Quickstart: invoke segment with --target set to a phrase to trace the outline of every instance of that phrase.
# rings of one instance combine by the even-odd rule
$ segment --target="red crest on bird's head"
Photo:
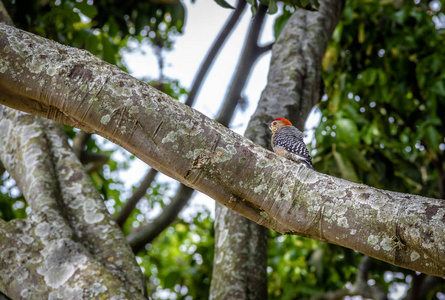
[[[277,118],[273,121],[279,121],[283,122],[285,126],[292,126],[292,123],[288,120],[284,118]]]

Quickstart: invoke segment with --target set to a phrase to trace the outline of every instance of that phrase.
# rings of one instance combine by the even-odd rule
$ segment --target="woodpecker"
[[[282,118],[278,118],[269,123],[265,122],[264,124],[268,125],[269,129],[272,131],[271,144],[274,152],[279,155],[291,160],[297,163],[301,163],[305,166],[310,168],[314,170],[312,163],[312,159],[306,146],[303,140],[303,133],[291,124],[291,122],[286,119]]]

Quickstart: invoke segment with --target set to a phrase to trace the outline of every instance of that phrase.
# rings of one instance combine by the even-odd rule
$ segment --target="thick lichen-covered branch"
[[[204,192],[219,202],[260,224],[287,234],[296,234],[348,247],[396,265],[434,275],[445,276],[445,258],[442,254],[445,249],[445,203],[440,200],[380,190],[325,175],[305,168],[278,156],[199,113],[98,59],[88,52],[66,47],[5,25],[0,25],[0,87],[4,92],[0,97],[0,103],[100,134],[122,146],[153,167],[191,187]]]
[[[145,288],[140,270],[121,232],[108,214],[103,202],[67,143],[63,129],[52,121],[1,106],[0,111],[0,158],[8,171],[16,181],[32,211],[26,219],[1,223],[0,229],[0,264],[3,270],[10,270],[0,275],[0,285],[3,292],[13,298],[33,299],[38,298],[72,298],[107,297],[141,297]]]

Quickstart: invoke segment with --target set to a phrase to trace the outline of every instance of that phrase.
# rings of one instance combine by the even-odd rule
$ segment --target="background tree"
[[[391,1],[386,3],[370,2],[365,5],[359,1],[347,1],[342,18],[334,33],[323,62],[323,76],[326,87],[326,94],[319,106],[322,115],[320,124],[315,130],[315,168],[321,172],[377,187],[444,199],[443,189],[444,149],[444,114],[443,73],[437,69],[444,61],[445,57],[442,45],[444,40],[443,8],[437,1],[414,3]],[[278,274],[288,270],[296,270],[294,278],[274,291],[276,296],[297,295],[304,297],[338,299],[348,295],[359,295],[376,299],[386,298],[389,291],[399,298],[414,299],[419,298],[434,299],[443,297],[444,283],[442,279],[427,276],[386,265],[347,249],[325,244],[314,245],[312,241],[293,237],[284,239],[273,232],[270,237],[279,242],[277,246],[269,248],[270,262],[276,261],[271,272],[277,285],[283,283]],[[302,251],[285,251],[294,243],[300,244]],[[343,284],[348,281],[356,283],[348,287]],[[275,256],[285,257],[279,261]]]
[[[322,124],[316,132],[317,142],[317,154],[320,158],[316,163],[316,169],[326,173],[338,171],[335,175],[355,181],[399,191],[416,192],[408,189],[410,185],[414,186],[421,191],[423,186],[431,186],[425,191],[436,192],[441,190],[434,183],[440,182],[441,174],[443,175],[443,150],[443,138],[440,111],[433,109],[443,104],[440,86],[443,81],[438,68],[434,73],[434,65],[438,66],[443,56],[441,52],[440,43],[443,39],[443,30],[434,28],[432,17],[440,18],[440,11],[430,11],[431,15],[425,14],[426,8],[421,5],[392,3],[382,5],[377,3],[364,5],[352,2],[347,3],[342,22],[334,34],[334,43],[329,47],[324,66],[326,71],[327,93],[327,101],[322,102],[323,113]],[[359,264],[359,255],[348,250],[295,237],[283,239],[273,231],[269,263],[272,267],[269,276],[272,280],[269,286],[270,296],[280,298],[314,295],[333,295],[360,294],[367,296],[366,289],[358,283],[365,283],[383,290],[379,295],[386,295],[385,290],[393,283],[413,275],[387,266],[380,267],[371,260],[365,259]],[[189,226],[183,221],[174,225],[164,240],[163,248],[152,244],[146,247],[149,253],[156,257],[156,250],[160,252],[159,264],[155,267],[147,260],[141,259],[150,273],[153,285],[169,288],[180,296],[187,294],[202,298],[203,294],[195,294],[206,290],[194,291],[193,287],[198,287],[200,282],[198,272],[190,272],[190,268],[178,268],[182,265],[175,258],[175,263],[168,262],[175,257],[168,253],[177,253],[177,258],[195,248],[191,245],[196,245],[196,238],[191,231],[184,231],[188,226],[192,231],[194,226]],[[408,93],[402,95],[398,94],[404,88],[398,89],[388,78],[401,77],[400,82],[406,82],[407,77],[414,75],[410,72],[402,72],[407,62],[412,60],[415,51],[407,46],[421,46],[408,37],[413,34],[418,34],[419,39],[425,38],[433,48],[428,51],[424,45],[418,48],[426,53],[435,57],[436,64],[425,62],[421,64],[416,61],[415,68],[419,74],[415,77],[420,83],[422,76],[431,75],[419,86],[426,87],[430,85],[434,88],[422,90],[434,95],[423,95],[425,103],[418,102],[418,110],[414,110],[404,123],[400,123],[394,114],[403,115],[400,111],[409,111],[406,106],[392,104],[385,108],[388,113],[392,109],[387,121],[383,112],[377,100],[369,102],[369,106],[357,104],[349,98],[367,101],[371,98],[367,93],[374,90],[381,98],[383,103],[404,99],[408,103],[417,103],[415,97],[410,98]],[[441,287],[430,283],[442,282],[436,279],[420,275],[414,275],[415,283],[410,292],[410,296],[417,295],[421,292],[427,297],[433,297],[435,291]],[[112,182],[101,170],[91,175],[99,189],[104,192],[104,198],[109,199],[113,198],[115,209],[120,206],[117,189],[110,188]],[[384,36],[399,38],[397,30],[401,30],[406,38],[407,44],[398,42],[388,43],[393,48],[389,48],[384,43],[377,53],[373,46],[380,45],[371,38],[365,38],[373,33],[380,27],[390,29],[388,33],[384,32]],[[419,120],[418,111],[425,111],[421,103],[428,107],[427,103],[431,98],[436,99],[435,104],[431,104],[431,114],[437,114],[439,121],[435,120],[426,123],[428,114],[419,114],[424,116],[426,125],[416,127],[414,120]],[[437,166],[430,171],[428,167],[422,157],[426,146],[432,147],[435,142],[437,147],[436,157],[430,152]],[[6,197],[6,212],[16,214],[15,210],[11,209],[11,204],[23,203],[15,206],[24,214],[23,200]],[[208,263],[199,263],[210,251],[199,252],[199,246],[195,251],[192,258],[192,264],[208,267]],[[389,173],[385,169],[393,166],[393,158],[402,162],[404,157],[407,162]],[[414,170],[418,173],[417,177],[408,172],[404,172],[402,167],[408,163],[412,164],[418,160],[417,164],[410,170]],[[301,251],[296,251],[294,246],[287,248],[287,253],[278,253],[273,249],[282,249],[284,243],[300,246]],[[379,140],[387,130],[388,135],[396,137],[394,141],[387,140],[382,145]],[[377,54],[386,58],[385,64],[378,65],[379,60],[372,57]],[[162,194],[162,188],[153,188],[154,200]],[[346,66],[353,70],[360,69],[355,76],[351,70],[344,71],[340,66]],[[391,73],[391,58],[395,59],[394,66],[399,68]],[[280,280],[278,274],[285,274],[287,286]],[[433,72],[424,72],[417,66],[432,68]],[[398,149],[403,149],[409,153],[420,153],[415,156],[404,154]],[[291,269],[296,274],[290,279],[286,275]],[[402,54],[389,56],[389,52],[396,53],[399,46]],[[75,17],[72,5],[66,12]],[[355,281],[353,288],[348,288],[347,281]],[[98,148],[95,142],[88,147],[93,150]],[[333,290],[338,290],[336,294],[321,294]],[[107,48],[106,44],[96,48],[100,51]],[[374,115],[366,116],[372,109],[376,109]],[[420,34],[408,28],[420,28]],[[137,212],[128,220],[137,220]],[[384,92],[385,88],[391,90],[384,98]],[[391,274],[392,278],[385,278],[381,274]],[[183,241],[179,239],[181,232],[185,233]],[[395,273],[383,273],[385,269],[397,272]],[[369,120],[377,120],[374,125],[368,124]],[[405,84],[405,89],[413,87],[413,84]],[[370,88],[378,83],[382,85],[375,89]],[[185,255],[182,261],[190,259],[190,255]],[[411,128],[403,129],[403,124],[408,124]],[[103,25],[102,29],[106,34],[107,26]],[[69,29],[65,39],[70,40]],[[363,88],[362,94],[354,88]],[[401,184],[388,187],[383,184],[397,184]],[[367,67],[375,63],[370,72]],[[110,162],[111,168],[116,167],[115,163]],[[167,246],[172,252],[163,251]],[[384,71],[379,71],[382,66],[387,67]],[[352,82],[358,81],[352,90]],[[413,179],[421,177],[417,184]],[[346,264],[344,260],[352,260],[350,264]],[[407,55],[406,49],[414,51]],[[334,71],[336,66],[343,71]],[[394,16],[393,23],[388,16]],[[373,29],[368,31],[366,26],[370,26]],[[418,54],[414,58],[425,57]],[[173,85],[173,90],[178,90],[177,86]],[[364,150],[357,146],[366,146]],[[385,180],[382,174],[388,174]],[[184,286],[189,289],[184,293]],[[201,246],[209,244],[204,241]],[[371,18],[366,14],[374,14]],[[198,222],[194,225],[207,223]],[[292,279],[298,280],[297,285]],[[380,185],[375,182],[378,178]],[[182,249],[178,245],[185,245]],[[347,80],[350,74],[351,81]],[[356,60],[350,59],[352,55]],[[38,20],[37,17],[30,20]],[[388,27],[383,26],[388,23]],[[398,125],[389,125],[394,123]],[[372,277],[371,281],[367,280]]]

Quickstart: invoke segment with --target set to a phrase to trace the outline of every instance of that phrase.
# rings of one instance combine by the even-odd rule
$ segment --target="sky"
[[[208,0],[194,1],[186,0],[186,22],[183,29],[184,34],[176,38],[173,50],[164,54],[165,63],[164,75],[170,78],[179,80],[180,85],[190,90],[194,77],[214,40],[231,13],[230,9],[222,8],[213,1]],[[193,107],[212,119],[216,117],[237,64],[252,16],[249,4],[237,26],[229,37],[202,85]],[[245,111],[237,110],[231,124],[231,129],[240,134],[244,133],[248,122],[256,107],[262,91],[266,85],[271,54],[269,52],[261,57],[252,71],[246,87],[243,94],[249,102]],[[149,46],[143,46],[136,50],[124,56],[124,61],[130,73],[134,76],[140,78],[145,77],[158,78],[159,70],[156,56]],[[126,179],[128,186],[140,181],[146,174],[148,167],[145,163],[137,160],[129,170],[120,176]],[[274,41],[273,32],[273,26],[275,15],[267,15],[260,38],[260,46]],[[206,205],[214,214],[214,200],[200,193],[196,193],[188,209],[182,215],[186,215],[198,205]],[[310,122],[306,126],[311,128],[318,122],[319,117],[309,117]],[[168,176],[158,176],[159,181],[169,181]],[[310,131],[306,141],[312,140],[313,135]],[[227,1],[234,6],[236,1]],[[155,214],[161,212],[156,210]],[[175,189],[171,189],[174,194]]]
[[[187,18],[184,28],[184,34],[176,39],[174,50],[165,53],[165,65],[164,74],[170,78],[178,79],[183,87],[190,89],[195,75],[199,68],[202,61],[217,35],[231,13],[230,9],[222,8],[213,1],[197,1],[193,4],[189,0],[185,1]],[[238,25],[224,46],[211,70],[202,86],[195,103],[194,108],[212,118],[216,117],[220,104],[224,97],[238,60],[252,15],[248,6]],[[231,127],[242,135],[249,119],[255,108],[261,92],[265,85],[270,57],[270,52],[262,57],[255,67],[245,92],[250,104],[247,110],[243,113],[238,113],[235,117]],[[136,77],[149,76],[157,79],[159,73],[156,58],[151,49],[147,46],[139,53],[134,53],[124,58],[130,73]],[[266,44],[273,41],[273,17],[268,14],[261,37],[261,43]]]

